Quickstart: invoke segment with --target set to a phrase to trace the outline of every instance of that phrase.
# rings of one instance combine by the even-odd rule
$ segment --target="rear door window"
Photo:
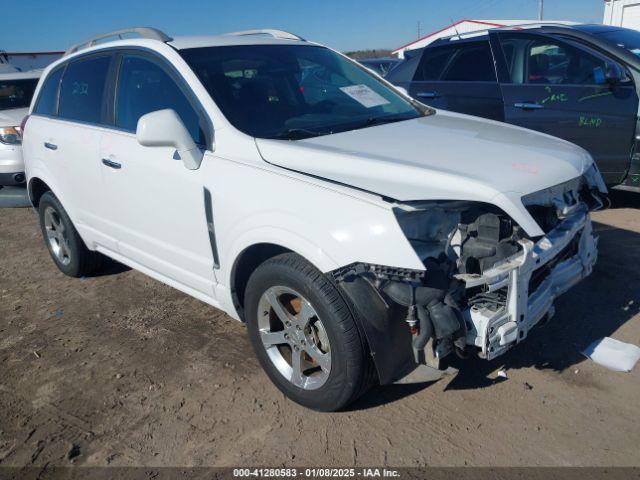
[[[62,67],[49,74],[41,88],[40,92],[34,112],[36,114],[48,116],[54,116],[57,114],[58,94],[61,78],[64,71],[64,67]]]
[[[497,82],[497,79],[494,62],[490,46],[488,42],[468,44],[458,49],[457,53],[450,63],[443,75],[442,79],[446,81],[477,82]]]
[[[522,84],[567,85],[575,85],[598,86],[606,83],[606,75],[607,63],[604,59],[569,41],[563,41],[535,35],[512,34],[502,36],[501,41],[511,80],[511,83]]]
[[[115,115],[115,123],[117,127],[130,131],[135,131],[140,117],[148,113],[165,109],[173,109],[178,115],[196,143],[200,145],[206,145],[206,140],[201,124],[200,116],[185,94],[170,75],[159,65],[150,59],[136,55],[123,55],[118,82]],[[245,71],[228,73],[239,77],[252,74]]]
[[[60,94],[59,111],[59,116],[64,119],[92,123],[101,123],[103,115],[103,102],[106,84],[111,60],[111,55],[78,60],[69,64],[63,76]]]

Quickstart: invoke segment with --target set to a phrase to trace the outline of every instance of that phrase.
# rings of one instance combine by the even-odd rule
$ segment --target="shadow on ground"
[[[610,197],[612,204],[613,209],[627,208],[631,208],[640,209],[640,193],[631,192],[625,191],[613,190],[609,190]]]

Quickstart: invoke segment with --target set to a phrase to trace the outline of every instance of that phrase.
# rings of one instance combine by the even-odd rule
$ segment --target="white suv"
[[[508,125],[432,109],[418,103],[343,55],[283,31],[259,30],[217,36],[170,38],[155,29],[133,29],[141,38],[94,44],[102,36],[73,48],[46,70],[38,87],[25,130],[24,147],[30,199],[39,212],[43,234],[56,266],[70,276],[90,275],[104,254],[197,298],[246,323],[256,355],[272,381],[293,400],[316,410],[336,410],[354,400],[376,381],[385,384],[419,377],[425,366],[455,351],[462,357],[473,351],[490,360],[522,341],[538,322],[553,315],[553,299],[591,272],[597,256],[597,240],[592,231],[589,210],[602,207],[607,191],[588,153],[564,141]]]
[[[24,165],[21,147],[21,124],[28,113],[28,109],[40,76],[41,71],[21,72],[14,72],[0,73],[0,186],[24,184],[25,180]]]

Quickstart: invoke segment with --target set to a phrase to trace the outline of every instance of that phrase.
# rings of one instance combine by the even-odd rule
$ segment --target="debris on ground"
[[[621,372],[630,372],[633,368],[640,358],[640,347],[613,339],[609,337],[605,337],[592,343],[589,347],[582,352],[583,355],[600,365],[611,370]]]
[[[498,376],[499,378],[508,379],[508,376],[506,371],[505,370],[501,370],[498,372]]]
[[[34,349],[33,353],[34,355],[37,359],[41,358],[40,354],[36,351]]]

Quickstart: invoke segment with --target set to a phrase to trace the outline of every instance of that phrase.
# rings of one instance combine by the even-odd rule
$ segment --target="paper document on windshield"
[[[630,372],[640,358],[640,348],[634,345],[625,343],[608,337],[593,342],[582,354],[597,363],[611,370],[621,372]]]
[[[378,94],[366,85],[361,84],[359,85],[354,85],[346,87],[341,87],[340,90],[367,108],[371,108],[391,103]]]

